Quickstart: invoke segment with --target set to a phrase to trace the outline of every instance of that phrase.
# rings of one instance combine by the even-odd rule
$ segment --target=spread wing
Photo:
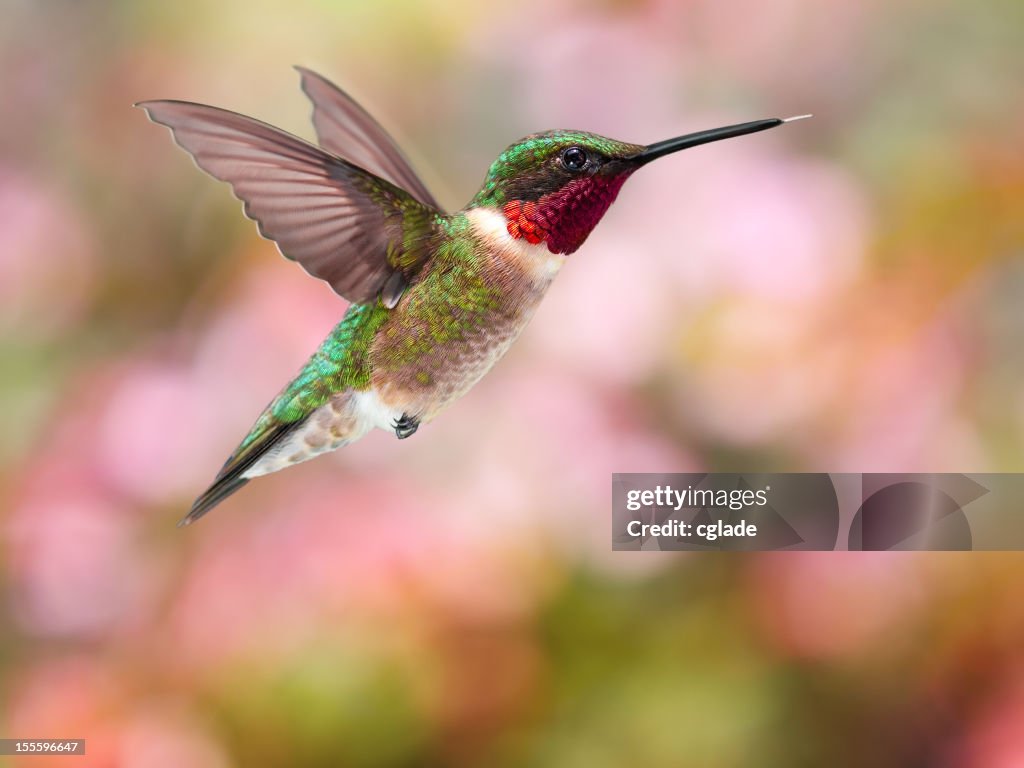
[[[395,142],[379,124],[364,109],[342,90],[321,76],[303,67],[295,67],[301,76],[301,87],[313,104],[313,124],[321,146],[330,151],[406,190],[421,203],[435,209],[442,208],[417,175]]]
[[[436,207],[425,205],[391,182],[292,135],[257,120],[217,108],[182,101],[151,101],[140,103],[153,121],[170,128],[176,142],[190,153],[199,167],[216,178],[228,182],[244,206],[246,215],[257,222],[261,235],[276,242],[283,255],[299,263],[308,273],[329,283],[338,294],[352,302],[367,303],[380,295],[387,307],[396,304],[406,285],[428,256],[441,214]]]

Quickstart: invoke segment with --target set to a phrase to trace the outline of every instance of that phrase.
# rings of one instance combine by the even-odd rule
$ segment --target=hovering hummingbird
[[[445,214],[389,134],[349,96],[323,77],[299,67],[302,88],[313,104],[312,118],[320,147],[254,119],[218,108],[183,101],[159,100],[139,103],[152,121],[166,126],[203,171],[229,184],[264,237],[351,303],[345,315],[298,374],[268,406],[180,525],[195,521],[249,481],[351,443],[377,427],[406,439],[466,392],[502,357],[524,328],[568,256],[582,245],[633,172],[653,160],[686,148],[772,128],[801,117],[760,120],[681,136],[646,146],[622,142],[581,131],[555,130],[531,135],[508,147],[491,166],[482,188],[462,210]]]

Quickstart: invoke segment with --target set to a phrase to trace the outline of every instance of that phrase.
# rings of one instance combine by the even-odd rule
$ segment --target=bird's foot
[[[419,420],[403,412],[402,417],[394,422],[394,427],[395,433],[398,439],[404,439],[409,437],[416,432],[419,426]]]

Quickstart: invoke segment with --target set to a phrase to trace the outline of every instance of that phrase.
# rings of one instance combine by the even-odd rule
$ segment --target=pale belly
[[[485,278],[501,285],[484,312],[473,311],[471,323],[464,317],[458,318],[458,331],[436,339],[437,318],[466,311],[465,297],[457,296],[450,303],[425,301],[423,295],[406,295],[395,309],[395,315],[378,332],[369,352],[372,365],[370,388],[337,393],[245,473],[244,477],[257,477],[352,443],[374,428],[395,432],[395,423],[407,415],[422,424],[429,422],[473,387],[509,349],[527,325],[565,258],[550,253],[544,245],[534,245],[508,237],[503,217],[490,211],[473,212],[476,232],[494,247],[494,262]]]
[[[472,334],[467,334],[456,342],[448,343],[418,360],[405,375],[394,375],[387,371],[375,372],[373,379],[373,391],[377,396],[385,414],[407,414],[426,424],[471,389],[506,353],[525,327],[532,313],[532,309],[512,321],[503,319],[492,328]]]
[[[466,343],[453,346],[446,357],[449,364],[433,378],[433,386],[423,386],[410,391],[388,380],[364,390],[339,393],[315,411],[303,423],[263,457],[244,476],[250,478],[270,473],[337,449],[357,440],[375,428],[394,433],[398,421],[405,415],[413,416],[421,424],[427,423],[468,391],[507,351],[526,323],[528,317],[515,327],[508,324],[499,331],[467,339]]]
[[[383,404],[375,391],[371,388],[366,390],[341,392],[333,396],[327,403],[316,410],[282,441],[271,449],[252,467],[244,473],[244,477],[251,478],[267,474],[335,450],[359,439],[374,428],[393,431],[395,422],[402,416],[402,412]]]
[[[445,273],[441,269],[410,289],[396,307],[393,316],[381,329],[370,350],[373,389],[386,411],[410,416],[422,423],[429,422],[477,383],[508,350],[527,325],[565,259],[549,251],[546,246],[510,238],[504,217],[487,209],[469,214],[478,237],[485,246],[470,266],[458,265]]]

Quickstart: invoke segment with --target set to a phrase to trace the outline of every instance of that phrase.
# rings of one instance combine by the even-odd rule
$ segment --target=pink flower
[[[637,242],[624,236],[621,219],[609,213],[610,221],[602,223],[584,247],[570,258],[519,343],[525,354],[534,353],[538,365],[561,370],[574,369],[590,381],[623,385],[645,380],[663,362],[678,307],[664,267],[656,253],[650,253]]]
[[[51,734],[73,740],[86,740],[87,764],[137,768],[175,768],[180,765],[201,768],[222,768],[228,764],[226,753],[208,731],[189,712],[184,703],[160,698],[139,700],[133,695],[138,686],[126,685],[117,670],[84,656],[51,659],[22,668],[13,681],[3,732],[23,734]],[[31,765],[60,766],[73,757],[31,757]]]
[[[67,327],[81,315],[91,298],[95,279],[93,245],[81,215],[71,202],[54,187],[0,166],[0,229],[4,234],[4,242],[0,252],[0,332],[8,331],[11,327],[28,336],[53,334]]]
[[[10,540],[9,567],[14,615],[24,631],[34,635],[97,635],[140,620],[152,586],[153,562],[144,560],[125,512],[115,503],[95,493],[86,495],[55,488],[48,493],[41,493],[19,506],[8,524]]]
[[[97,437],[98,458],[110,480],[121,490],[152,505],[198,493],[203,483],[210,479],[230,448],[225,444],[218,447],[211,437],[227,430],[217,428],[219,413],[213,392],[203,392],[193,373],[182,365],[169,362],[141,361],[127,369],[111,390]]]
[[[203,726],[182,707],[174,702],[145,702],[143,706],[135,708],[119,723],[116,741],[116,764],[136,768],[226,768],[230,764],[227,753],[212,737]]]
[[[873,333],[847,348],[850,359],[860,364],[848,373],[844,396],[846,410],[832,445],[829,467],[834,471],[955,471],[978,470],[983,458],[968,423],[958,413],[958,404],[969,368],[970,345],[963,333],[975,311],[973,304],[977,297],[969,295],[948,303],[923,321],[911,307],[918,296],[898,293],[890,300],[894,308],[889,317],[865,319],[865,326],[874,330],[883,325],[885,331]]]
[[[550,128],[578,128],[628,140],[653,141],[669,135],[650,135],[661,127],[668,131],[675,101],[670,95],[677,90],[680,71],[688,69],[661,28],[636,14],[607,14],[583,13],[571,6],[528,2],[516,7],[519,18],[540,17],[545,22],[531,25],[529,34],[509,34],[509,27],[487,23],[468,39],[474,48],[471,54],[507,70],[521,87],[509,89],[517,99],[505,107],[519,118],[523,134]],[[509,142],[519,137],[508,135]]]
[[[94,765],[115,765],[111,761],[113,730],[108,718],[122,706],[126,691],[112,669],[91,658],[81,655],[53,658],[32,664],[21,665],[12,679],[3,729],[7,733],[49,733],[58,738],[86,739],[88,760]],[[58,766],[73,757],[52,757],[52,762],[44,762],[47,758],[32,758],[34,764]]]
[[[850,66],[870,44],[864,39],[873,29],[879,14],[872,14],[872,3],[818,2],[811,0],[784,0],[768,5],[751,0],[738,0],[693,4],[678,4],[663,1],[659,4],[670,12],[662,24],[681,31],[679,44],[692,49],[705,68],[723,79],[735,79],[761,88],[796,89],[795,81],[805,88],[834,82],[841,77],[855,77]],[[842,88],[822,88],[824,95],[847,92]],[[797,72],[817,74],[811,77],[798,77]]]
[[[851,552],[777,553],[760,555],[749,572],[749,596],[752,607],[769,639],[785,652],[800,657],[827,659],[848,657],[866,653],[883,641],[909,636],[902,630],[915,621],[921,610],[927,581],[920,568],[923,559],[918,554]]]
[[[826,300],[848,285],[861,269],[868,235],[869,220],[863,193],[837,166],[782,155],[777,146],[788,139],[781,132],[798,130],[799,123],[776,129],[773,133],[738,139],[667,158],[647,169],[648,181],[638,175],[636,181],[657,188],[643,191],[650,204],[631,219],[653,251],[675,269],[684,295],[695,298],[753,298],[810,305]],[[694,124],[711,126],[729,123],[736,118],[717,115],[694,119]]]

